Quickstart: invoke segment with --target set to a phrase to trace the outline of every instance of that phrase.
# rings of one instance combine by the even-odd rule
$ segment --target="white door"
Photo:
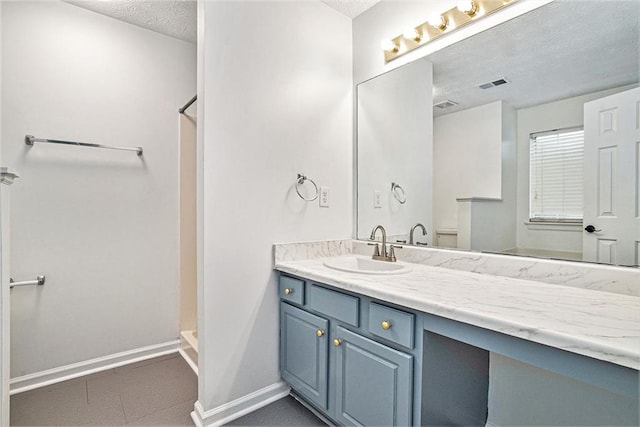
[[[640,162],[640,87],[586,103],[584,107],[585,148],[584,155],[584,208],[583,259],[587,261],[623,265],[638,265],[640,248],[640,175],[638,170]]]

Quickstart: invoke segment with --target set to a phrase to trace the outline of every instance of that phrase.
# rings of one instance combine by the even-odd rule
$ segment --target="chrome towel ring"
[[[391,190],[395,198],[400,204],[404,204],[406,201],[406,194],[403,188],[398,184],[392,181],[391,186]]]
[[[295,184],[295,188],[297,193],[300,198],[306,201],[313,201],[317,199],[319,194],[319,189],[315,182],[311,179],[302,174],[298,174],[298,177]],[[307,198],[302,195],[299,188],[303,185],[305,181],[309,181],[313,185],[314,189],[314,194],[312,198]]]

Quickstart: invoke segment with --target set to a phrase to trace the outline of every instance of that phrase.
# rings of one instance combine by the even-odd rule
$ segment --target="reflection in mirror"
[[[411,227],[416,223],[432,224],[432,201],[429,196],[432,192],[432,117],[431,64],[423,60],[418,60],[399,69],[376,78],[358,86],[358,238],[367,238],[376,225],[381,224],[386,228],[389,243],[406,243]],[[432,243],[428,233],[421,241]]]
[[[417,222],[427,227],[427,240],[418,235],[416,240],[436,246],[637,266],[640,253],[639,146],[640,135],[639,32],[640,1],[554,2],[359,85],[358,90],[358,199],[357,238],[367,239],[373,225],[384,224],[393,240],[409,240],[408,233]],[[400,183],[406,191],[406,204],[394,204],[390,182]],[[568,128],[584,129],[584,143],[562,132]]]

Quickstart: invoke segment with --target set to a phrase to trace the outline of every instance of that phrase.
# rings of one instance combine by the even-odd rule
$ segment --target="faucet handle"
[[[388,256],[391,262],[393,262],[397,261],[397,258],[396,258],[394,249],[402,249],[403,247],[404,246],[390,244],[389,247],[389,254]]]
[[[375,246],[374,251],[374,252],[373,256],[376,257],[376,256],[380,256],[379,248],[379,244],[377,243],[368,243],[369,246]]]

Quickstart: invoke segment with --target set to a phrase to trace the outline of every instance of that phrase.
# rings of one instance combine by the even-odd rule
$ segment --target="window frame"
[[[583,223],[584,217],[584,203],[582,203],[582,218],[557,217],[553,218],[535,217],[533,214],[533,173],[534,173],[532,161],[532,145],[535,139],[542,136],[559,135],[573,132],[582,131],[583,157],[584,157],[584,125],[576,125],[567,127],[537,132],[533,132],[529,134],[529,148],[529,160],[528,158],[529,171],[528,218],[528,224],[556,224],[560,225],[564,224],[569,225],[579,225]]]

